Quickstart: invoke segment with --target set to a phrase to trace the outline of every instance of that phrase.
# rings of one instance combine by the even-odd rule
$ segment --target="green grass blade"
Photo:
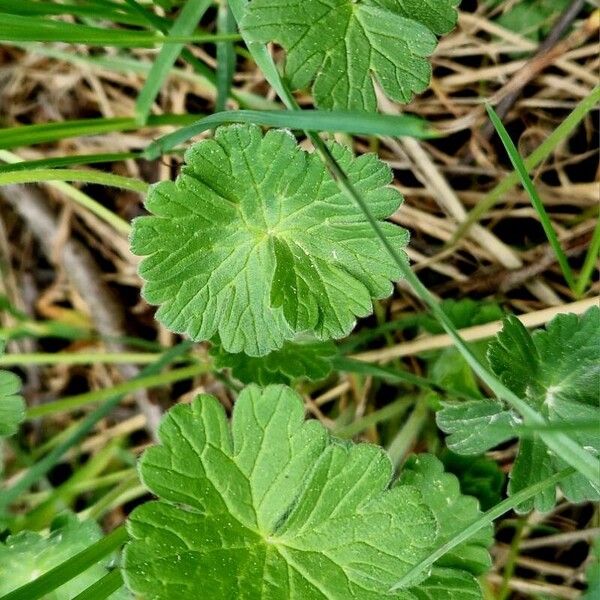
[[[77,445],[96,425],[100,421],[113,411],[122,399],[124,394],[113,393],[102,405],[88,415],[74,428],[72,432],[46,455],[34,464],[10,487],[2,490],[0,497],[0,513],[4,512],[19,496],[37,482],[49,472],[73,446]],[[152,376],[157,374],[170,363],[189,350],[191,343],[185,342],[164,353],[159,360],[143,369],[133,381]]]
[[[121,547],[128,539],[126,528],[122,525],[100,540],[74,556],[23,586],[3,596],[0,600],[38,600],[85,571]]]
[[[32,419],[50,415],[79,409],[90,404],[109,399],[116,395],[121,396],[141,389],[157,387],[190,379],[195,376],[208,372],[212,366],[205,364],[197,364],[191,366],[175,369],[164,373],[140,376],[112,387],[95,390],[38,405],[27,410],[25,419]]]
[[[236,34],[200,34],[164,36],[153,32],[128,30],[124,29],[107,29],[78,24],[74,24],[37,17],[14,15],[0,12],[0,41],[39,42],[54,42],[100,46],[137,47],[153,47],[160,44],[208,43],[222,41],[240,41],[240,36]]]
[[[238,110],[221,112],[206,117],[187,127],[182,128],[155,141],[144,151],[144,156],[149,159],[155,159],[198,134],[223,124],[232,122],[256,124],[273,127],[282,127],[307,131],[322,131],[350,133],[359,135],[406,136],[424,138],[435,136],[430,125],[422,119],[409,115],[386,115],[354,111],[285,110],[271,111]]]
[[[416,577],[432,566],[435,562],[454,548],[468,539],[484,527],[488,525],[523,502],[533,497],[543,490],[551,486],[555,486],[560,481],[575,472],[572,468],[567,468],[545,479],[530,486],[511,496],[483,514],[480,518],[464,529],[457,535],[434,551],[409,570],[389,591],[391,593],[410,586]]]
[[[145,84],[136,100],[136,115],[138,123],[145,124],[150,113],[152,106],[172,68],[183,48],[183,44],[177,43],[163,46],[153,65]],[[211,4],[211,0],[188,0],[182,9],[169,31],[168,38],[176,36],[188,36],[194,31],[198,23]]]
[[[14,0],[0,0],[0,12],[23,16],[71,15],[76,16],[91,17],[128,25],[143,25],[144,21],[141,17],[128,11],[125,6],[121,5],[93,6],[70,3],[40,2],[33,2],[29,0],[19,0],[19,2],[14,2]]]
[[[596,223],[591,243],[589,247],[578,279],[575,288],[575,292],[576,296],[582,296],[588,286],[593,274],[598,257],[600,253],[600,216]]]
[[[572,291],[575,291],[575,282],[572,270],[548,215],[524,163],[515,145],[503,124],[495,111],[490,105],[486,105],[486,109],[491,120],[501,140],[513,166],[537,213],[547,238],[555,254],[564,276],[565,280]]]
[[[140,128],[135,119],[130,117],[119,117],[115,118],[102,118],[75,120],[41,124],[27,125],[0,129],[0,149],[8,149],[52,142],[69,138],[97,135],[111,132],[132,131]],[[203,115],[194,115],[186,114],[182,115],[166,114],[148,118],[147,126],[180,125],[186,125],[194,122]]]
[[[71,169],[34,169],[36,170],[9,172],[0,174],[0,186],[16,184],[63,181],[73,181],[87,183],[93,183],[106,186],[110,186],[142,193],[146,193],[149,187],[146,182],[126,177],[116,175],[99,171]]]
[[[219,42],[217,45],[217,93],[216,112],[225,111],[227,99],[229,98],[235,70],[236,60],[234,44],[230,42]],[[219,33],[237,33],[237,25],[230,8],[227,0],[221,0],[218,10],[217,19],[217,29]]]
[[[103,600],[110,597],[115,592],[123,586],[124,582],[120,569],[115,568],[91,586],[73,598],[73,600]]]
[[[17,163],[0,165],[0,173],[5,173],[19,171],[25,171],[33,169],[62,167],[76,165],[83,165],[118,162],[130,159],[136,159],[141,157],[141,153],[137,152],[123,152],[121,153],[112,153],[72,155],[42,159],[22,161]]]
[[[585,98],[579,104],[541,144],[524,161],[525,167],[529,171],[545,160],[560,143],[570,135],[588,113],[595,108],[600,100],[600,86],[598,86]],[[468,213],[467,217],[460,225],[445,248],[453,247],[458,240],[462,238],[470,227],[481,219],[512,187],[518,184],[519,178],[518,173],[513,173],[504,179],[491,191]]]

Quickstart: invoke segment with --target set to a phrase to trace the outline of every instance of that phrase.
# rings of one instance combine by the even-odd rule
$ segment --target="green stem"
[[[36,169],[28,171],[21,171],[0,173],[0,186],[6,185],[30,183],[64,181],[76,181],[86,183],[92,183],[125,189],[141,193],[146,193],[148,189],[148,184],[142,181],[99,171],[71,169]]]
[[[121,397],[126,394],[140,389],[156,387],[188,379],[200,374],[205,373],[210,370],[210,366],[206,364],[195,365],[159,374],[135,378],[113,387],[80,394],[30,408],[26,413],[26,419],[32,419],[57,413],[75,410],[92,403],[102,401],[117,395]]]
[[[395,584],[390,588],[389,593],[411,586],[413,581],[424,571],[430,568],[436,561],[456,547],[466,541],[484,527],[492,523],[498,518],[548,487],[556,485],[560,481],[573,473],[575,469],[567,468],[547,478],[524,489],[501,502],[484,514],[470,525],[462,530],[450,540],[437,548],[413,567]]]
[[[471,351],[437,301],[411,269],[406,259],[389,241],[380,224],[374,217],[367,203],[354,187],[331,153],[328,147],[317,134],[306,132],[340,189],[359,209],[418,297],[430,308],[431,312],[454,342],[457,348],[474,371],[489,388],[500,398],[504,400],[521,414],[526,424],[531,423],[546,424],[545,419],[525,402],[517,396],[484,367]],[[599,486],[600,461],[587,452],[573,440],[561,433],[551,432],[539,435],[549,448],[594,484]],[[267,80],[290,110],[300,110],[299,106],[286,84],[282,81],[272,58],[264,45],[251,42],[247,42],[248,49]],[[245,0],[230,0],[231,7],[239,26],[246,4]],[[600,96],[600,85],[598,91]]]
[[[123,545],[127,540],[128,535],[124,525],[120,527],[83,551],[67,560],[34,580],[3,596],[0,600],[36,600],[45,596],[52,591],[74,578],[112,553]]]
[[[424,425],[428,421],[429,409],[426,398],[420,398],[417,401],[412,412],[407,420],[392,441],[387,450],[388,454],[396,472],[397,472],[406,455],[414,443]]]
[[[116,591],[123,586],[124,582],[120,569],[115,568],[91,586],[73,598],[73,600],[104,600],[109,597]]]
[[[584,263],[580,272],[579,277],[575,286],[575,293],[578,297],[582,296],[590,281],[600,252],[600,216],[596,223],[592,239],[585,258]]]

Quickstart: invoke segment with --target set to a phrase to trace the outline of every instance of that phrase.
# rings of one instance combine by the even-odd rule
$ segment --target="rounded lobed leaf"
[[[427,58],[434,50],[437,43],[436,35],[453,29],[457,19],[456,7],[459,0],[251,0],[242,23],[242,30],[249,39],[260,42],[278,42],[286,51],[285,75],[293,87],[299,89],[311,84],[315,102],[319,108],[374,111],[377,107],[375,81],[390,99],[400,102],[409,102],[413,95],[427,89],[431,75],[431,68]]]
[[[390,593],[389,588],[438,544],[440,529],[436,516],[449,509],[466,521],[477,511],[474,499],[461,499],[455,477],[443,475],[435,458],[414,467],[417,480],[390,487],[393,466],[381,448],[372,445],[345,443],[330,437],[318,421],[305,421],[302,399],[289,388],[273,385],[262,390],[250,385],[236,400],[230,428],[222,405],[213,396],[200,396],[190,405],[179,405],[170,410],[159,430],[160,445],[145,451],[140,464],[140,479],[159,499],[136,508],[127,522],[131,540],[124,552],[124,577],[129,588],[141,597],[156,600],[195,600],[200,592],[213,599],[250,598],[301,600],[313,598],[377,600],[384,598],[446,598],[434,590],[441,576],[470,597],[482,598],[469,571],[479,572],[486,557],[479,552],[479,538],[457,550],[452,561],[459,569],[446,565],[427,588],[427,574],[423,574],[418,587]],[[425,493],[439,496],[435,501],[423,499]],[[449,496],[451,507],[441,509]],[[452,533],[446,526],[443,541]]]
[[[313,382],[327,377],[332,369],[331,360],[337,353],[336,346],[331,342],[285,342],[282,348],[272,352],[262,357],[251,357],[242,353],[232,354],[225,352],[218,346],[211,350],[217,368],[229,368],[235,378],[244,383],[254,383],[264,386],[271,384],[283,383],[288,384],[299,379],[307,379]]]
[[[142,293],[151,304],[161,305],[155,316],[172,331],[188,334],[195,342],[216,337],[226,352],[261,356],[282,347],[285,342],[306,331],[318,339],[341,338],[349,333],[358,317],[367,316],[372,310],[372,298],[386,298],[393,290],[391,282],[400,278],[399,270],[360,212],[342,193],[318,157],[299,148],[294,137],[287,131],[273,130],[264,135],[256,125],[234,125],[217,129],[214,139],[199,142],[186,153],[186,164],[175,182],[163,182],[152,187],[145,205],[153,215],[134,220],[131,248],[134,253],[145,257],[139,268],[145,283]],[[349,150],[337,144],[330,144],[331,151],[357,189],[367,201],[376,218],[382,220],[393,214],[402,201],[401,195],[390,186],[391,170],[372,154],[354,158]],[[400,247],[407,243],[407,231],[390,223],[381,224],[391,242]]]

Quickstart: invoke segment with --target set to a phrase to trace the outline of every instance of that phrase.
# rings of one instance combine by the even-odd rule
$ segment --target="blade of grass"
[[[483,514],[480,518],[465,528],[446,543],[440,546],[408,571],[388,592],[391,593],[404,588],[410,587],[415,578],[428,569],[440,558],[457,546],[467,540],[477,532],[517,506],[547,488],[554,485],[575,471],[571,468],[567,468],[545,479],[530,486],[511,496]]]
[[[115,568],[91,586],[73,598],[73,600],[104,600],[109,597],[123,586],[124,582],[120,569]]]
[[[595,109],[600,101],[600,86],[598,86],[585,98],[579,104],[560,124],[524,161],[525,166],[528,172],[548,157],[557,146],[570,135],[583,119],[591,110]],[[506,177],[472,209],[453,235],[450,241],[446,244],[445,249],[453,247],[466,233],[472,225],[476,223],[514,186],[518,184],[520,178],[516,172]]]
[[[121,526],[97,542],[34,580],[3,596],[0,600],[36,600],[45,596],[52,591],[74,578],[117,550],[127,541],[128,535],[125,526]]]
[[[10,14],[26,16],[63,15],[82,16],[86,16],[128,25],[144,25],[144,20],[137,15],[127,11],[125,6],[88,6],[79,4],[67,3],[43,2],[34,2],[27,0],[20,0],[18,3],[13,0],[0,0],[0,12],[5,12]]]
[[[55,42],[77,44],[85,44],[89,46],[152,47],[161,44],[214,43],[221,41],[238,41],[242,38],[237,34],[223,34],[195,33],[188,35],[174,35],[166,36],[152,32],[123,29],[106,29],[84,25],[68,23],[39,17],[23,16],[0,13],[0,41],[41,42]]]
[[[26,411],[26,419],[34,419],[53,414],[75,410],[79,409],[89,404],[99,402],[110,398],[116,395],[120,397],[124,395],[140,389],[152,388],[190,379],[195,376],[205,373],[211,369],[211,365],[205,364],[194,365],[158,374],[140,376],[110,388],[105,388],[68,397],[35,406]]]
[[[140,128],[134,118],[125,117],[123,118],[106,118],[88,119],[20,126],[0,129],[0,149],[6,149],[29,146],[36,144],[47,143],[69,138],[98,135],[113,132],[119,132],[136,130]],[[203,115],[194,115],[186,114],[180,115],[169,114],[150,117],[146,126],[151,127],[167,125],[186,125],[194,122]]]
[[[236,60],[234,44],[231,42],[219,42],[216,47],[217,55],[217,69],[216,73],[217,93],[216,112],[225,111],[228,97],[229,99],[235,68]],[[220,33],[237,33],[237,25],[230,8],[227,0],[220,0],[217,16],[217,31]]]
[[[10,367],[30,365],[56,365],[60,364],[71,365],[114,364],[132,364],[143,365],[150,364],[158,359],[161,354],[146,352],[137,353],[131,352],[120,353],[114,352],[105,353],[101,352],[90,352],[88,353],[28,353],[4,355],[0,356],[0,367]]]
[[[130,231],[130,225],[125,221],[89,196],[85,194],[76,188],[64,182],[50,182],[50,185],[64,194],[112,226],[115,230],[124,235],[128,235]],[[14,154],[6,150],[0,150],[0,159],[12,164],[18,164],[23,162],[21,158]]]
[[[321,138],[310,132],[306,133],[329,170],[341,191],[359,208],[376,235],[399,268],[402,274],[417,295],[452,339],[456,347],[477,375],[498,397],[504,400],[519,412],[527,424],[546,424],[544,417],[516,395],[483,366],[471,351],[441,307],[439,303],[412,270],[406,260],[391,243],[374,217],[367,203],[354,187]],[[600,461],[580,446],[571,438],[559,432],[547,432],[539,435],[548,447],[600,489]],[[291,92],[282,81],[271,56],[263,44],[247,43],[250,52],[269,83],[276,91],[289,110],[301,110]],[[246,0],[230,0],[233,13],[239,25],[246,4]]]
[[[171,44],[163,46],[155,60],[144,86],[138,96],[135,109],[137,122],[141,125],[145,124],[151,111],[152,106],[183,47],[182,43]],[[168,33],[168,38],[190,35],[195,30],[198,23],[211,4],[211,0],[188,0],[183,7]]]
[[[105,402],[81,421],[72,432],[45,456],[41,458],[33,465],[10,487],[1,491],[0,496],[0,514],[17,499],[24,492],[43,477],[52,468],[59,462],[63,455],[82,440],[94,428],[96,424],[112,412],[122,399],[123,394],[113,392]],[[131,384],[140,379],[156,375],[171,362],[189,351],[191,343],[185,342],[167,351],[159,360],[141,371],[139,376],[127,383]]]
[[[352,438],[368,428],[390,419],[403,415],[412,405],[411,401],[406,398],[402,398],[391,403],[382,408],[360,418],[346,425],[335,426],[332,432],[336,437],[346,438]]]
[[[387,115],[354,111],[283,110],[269,111],[237,110],[217,113],[203,118],[195,123],[160,138],[148,146],[143,154],[148,159],[154,159],[195,136],[225,123],[251,123],[273,127],[284,127],[312,132],[319,131],[341,132],[362,135],[406,136],[424,138],[436,136],[433,129],[425,120],[409,115]]]
[[[513,166],[520,179],[522,185],[529,197],[533,206],[537,213],[549,243],[555,254],[567,284],[572,291],[575,291],[575,282],[573,274],[567,258],[561,246],[560,242],[548,215],[524,163],[515,145],[499,117],[492,107],[487,103],[486,108],[491,121],[495,128],[501,140]]]
[[[593,274],[598,257],[600,253],[600,216],[597,220],[592,239],[577,281],[575,287],[575,292],[576,296],[582,296],[589,284]]]
[[[67,169],[33,169],[35,170],[0,173],[0,186],[6,185],[17,184],[62,181],[67,181],[100,184],[101,185],[120,188],[138,192],[143,194],[147,192],[149,186],[146,182],[105,172],[89,170]]]
[[[382,367],[373,364],[358,360],[341,356],[337,356],[332,359],[331,363],[333,368],[337,371],[342,371],[372,376],[386,380],[406,383],[411,384],[429,391],[433,391],[444,396],[449,396],[454,398],[475,399],[466,395],[465,393],[459,393],[439,385],[431,379],[419,376],[409,372],[400,370]]]
[[[68,166],[118,162],[130,159],[135,159],[140,158],[141,153],[137,152],[123,152],[121,153],[87,154],[81,155],[73,155],[33,160],[28,160],[6,165],[0,165],[0,173],[31,170],[31,169],[63,167]]]

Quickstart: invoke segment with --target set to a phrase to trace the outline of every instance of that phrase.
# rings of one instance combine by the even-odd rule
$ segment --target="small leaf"
[[[285,74],[294,89],[302,89],[311,84],[315,102],[319,108],[376,111],[375,81],[390,99],[400,102],[409,102],[414,94],[424,91],[429,84],[431,68],[427,59],[438,43],[435,34],[445,33],[455,27],[457,0],[300,0],[251,0],[242,23],[242,30],[248,39],[264,43],[276,41],[286,50]]]
[[[282,348],[274,351],[262,357],[251,357],[242,353],[232,354],[225,352],[218,346],[211,351],[215,359],[215,367],[220,368],[229,368],[235,378],[244,383],[255,383],[263,386],[280,383],[288,384],[299,379],[307,379],[311,381],[316,381],[327,377],[332,369],[331,360],[337,353],[335,344],[328,342],[285,342]]]
[[[460,454],[480,454],[497,445],[515,437],[514,428],[521,422],[514,412],[506,410],[501,402],[487,399],[448,404],[436,414],[436,420],[439,427],[450,436],[445,440],[449,449]]]
[[[199,590],[212,599],[257,598],[296,600],[313,598],[377,600],[386,597],[413,600],[424,597],[416,588],[404,593],[387,593],[392,584],[431,551],[437,540],[438,526],[434,514],[415,485],[403,484],[390,488],[393,468],[386,454],[374,445],[345,443],[330,437],[318,421],[305,421],[302,399],[288,388],[273,385],[263,390],[250,385],[237,397],[230,431],[223,408],[213,396],[200,396],[190,405],[179,405],[170,410],[159,430],[161,445],[147,450],[140,463],[141,480],[160,499],[136,508],[129,519],[130,542],[124,552],[124,573],[127,586],[137,594],[157,600],[195,600]]]
[[[258,126],[238,125],[218,128],[214,138],[195,145],[186,154],[186,164],[175,183],[164,182],[152,187],[145,204],[153,216],[134,220],[131,250],[144,257],[139,272],[146,281],[143,294],[150,303],[161,305],[156,316],[170,330],[188,334],[195,342],[216,337],[226,352],[261,356],[279,348],[302,332],[324,340],[346,336],[358,318],[371,314],[373,298],[384,298],[392,293],[392,280],[400,279],[400,271],[358,209],[346,199],[318,157],[300,149],[291,133],[275,129],[263,136]],[[354,158],[347,148],[331,143],[331,151],[378,219],[384,220],[399,208],[401,194],[389,187],[391,170],[372,154]],[[390,223],[380,223],[391,242],[400,248],[408,242],[405,230]]]
[[[426,503],[432,510],[439,524],[438,544],[444,544],[482,515],[475,497],[462,495],[458,479],[452,474],[444,472],[443,464],[432,455],[421,454],[412,456],[405,465],[399,480],[401,484],[410,484],[420,490]],[[491,525],[482,529],[468,541],[458,546],[439,560],[435,566],[461,570],[476,576],[488,570],[491,565],[491,560],[487,549],[493,542],[493,530]]]
[[[509,316],[505,321],[503,329],[489,346],[488,359],[495,374],[516,394],[523,398],[552,424],[561,425],[581,421],[599,422],[598,390],[600,386],[600,309],[594,306],[583,315],[567,314],[557,315],[547,326],[531,335],[518,319]],[[514,436],[509,431],[519,423],[518,416],[498,401],[482,400],[448,406],[436,415],[439,427],[449,434],[448,445],[453,451],[463,454],[480,453]],[[521,439],[518,455],[510,475],[509,494],[513,494],[564,468],[566,464],[557,456],[550,452],[538,435]],[[558,485],[569,500],[575,502],[600,499],[600,488],[580,475],[574,473]],[[568,427],[568,431],[580,445],[595,455],[600,454],[600,429],[578,428]],[[520,512],[528,512],[534,508],[545,513],[555,505],[555,490],[545,490],[518,508]]]
[[[80,521],[73,515],[56,519],[60,526],[54,528],[47,537],[34,532],[26,531],[8,537],[4,543],[0,543],[0,595],[4,595],[26,584],[82,551],[102,537],[102,532],[94,521]],[[50,593],[44,596],[44,600],[70,600],[108,573],[105,564],[96,564]],[[110,595],[109,600],[122,600],[132,597],[123,589]]]
[[[487,511],[502,500],[502,494],[505,478],[504,474],[496,462],[482,455],[465,457],[445,449],[440,457],[447,472],[454,474],[459,480],[462,493],[476,497],[480,503],[482,510]]]
[[[13,435],[17,430],[19,423],[23,421],[25,417],[25,404],[24,400],[20,394],[21,384],[19,377],[11,372],[0,370],[0,437]],[[0,342],[0,355],[2,354],[3,348]]]

